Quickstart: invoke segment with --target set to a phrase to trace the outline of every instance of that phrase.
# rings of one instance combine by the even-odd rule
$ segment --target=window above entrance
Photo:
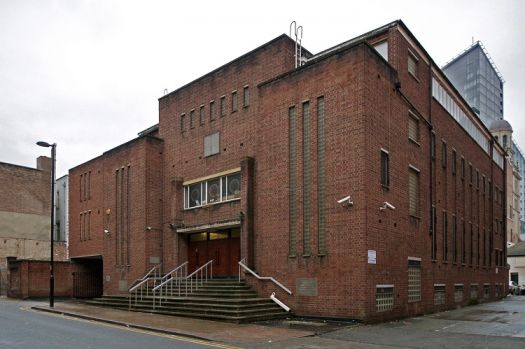
[[[240,178],[240,172],[226,175],[213,178],[184,186],[184,208],[188,209],[205,206],[205,205],[216,204],[240,199],[240,191],[241,187]]]

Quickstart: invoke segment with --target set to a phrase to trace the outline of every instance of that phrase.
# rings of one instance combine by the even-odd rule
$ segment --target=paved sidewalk
[[[258,347],[265,343],[273,343],[298,338],[314,336],[314,332],[291,329],[272,327],[254,324],[237,324],[181,317],[137,312],[93,306],[69,301],[55,302],[55,307],[51,308],[45,302],[32,302],[26,305],[34,310],[43,311],[124,326],[169,334],[178,335],[243,346]]]

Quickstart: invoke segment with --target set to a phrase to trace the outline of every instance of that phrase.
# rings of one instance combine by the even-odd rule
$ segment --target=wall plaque
[[[318,296],[318,285],[317,278],[300,278],[296,279],[296,291],[297,295],[302,296]]]

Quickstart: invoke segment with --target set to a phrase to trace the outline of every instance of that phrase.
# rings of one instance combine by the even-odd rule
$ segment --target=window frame
[[[455,176],[457,172],[457,153],[455,149],[453,147],[452,149],[452,165],[451,163],[452,169],[451,167],[452,175],[454,175]]]
[[[420,219],[420,211],[421,207],[420,198],[420,170],[412,165],[409,165],[408,188],[409,194],[408,196],[409,216]],[[412,194],[412,187],[410,183],[412,179],[412,175],[415,182],[415,193]],[[412,207],[412,200],[415,200],[415,207]],[[411,199],[413,195],[415,199]]]
[[[226,95],[225,97],[224,95],[220,97],[220,113],[219,111],[220,117],[224,117],[226,114]]]
[[[238,108],[238,94],[237,90],[235,90],[231,92],[231,111],[232,113],[237,112]]]
[[[407,56],[407,70],[409,74],[413,77],[419,82],[419,59],[415,53],[413,53],[409,48]],[[413,64],[410,63],[413,62]],[[413,67],[413,69],[410,68]]]
[[[191,110],[190,111],[189,117],[190,119],[190,129],[193,129],[195,127],[194,122],[195,110],[193,109]]]
[[[242,182],[241,171],[237,171],[235,172],[229,173],[205,179],[201,181],[191,182],[183,186],[183,204],[184,210],[190,210],[200,208],[211,205],[215,205],[235,201],[241,200],[241,194],[242,186],[240,186]],[[218,180],[219,192],[218,200],[211,202],[208,196],[209,184]],[[190,188],[197,185],[200,185],[200,199],[199,204],[190,206]],[[228,193],[228,182],[232,177],[238,177],[239,184],[240,187],[238,193],[233,194],[231,197]]]
[[[201,126],[205,124],[205,107],[204,105],[200,105],[199,110],[199,123]]]
[[[418,145],[420,145],[420,127],[419,123],[420,119],[417,115],[410,110],[409,109],[408,130],[408,139]],[[412,136],[414,136],[410,130],[415,129],[415,138]],[[412,123],[413,127],[410,127]]]
[[[209,103],[209,113],[210,121],[214,121],[216,118],[215,104],[215,100],[211,100]]]
[[[181,113],[183,114],[180,114],[180,132],[183,133],[186,131],[185,126],[185,118],[186,114],[185,113]]]
[[[442,167],[445,168],[447,167],[447,143],[446,141],[442,139],[442,150],[441,159]]]
[[[389,152],[381,147],[380,152],[380,183],[383,188],[387,190],[390,188],[390,165]]]
[[[250,94],[249,85],[245,85],[244,87],[243,85],[243,108],[247,108],[250,104]]]

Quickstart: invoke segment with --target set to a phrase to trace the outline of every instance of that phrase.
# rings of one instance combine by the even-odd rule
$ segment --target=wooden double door
[[[188,272],[190,273],[206,263],[210,260],[214,259],[213,268],[213,276],[225,277],[238,275],[238,262],[240,259],[240,228],[234,228],[212,232],[206,232],[191,234],[188,237],[188,256],[189,268]]]

